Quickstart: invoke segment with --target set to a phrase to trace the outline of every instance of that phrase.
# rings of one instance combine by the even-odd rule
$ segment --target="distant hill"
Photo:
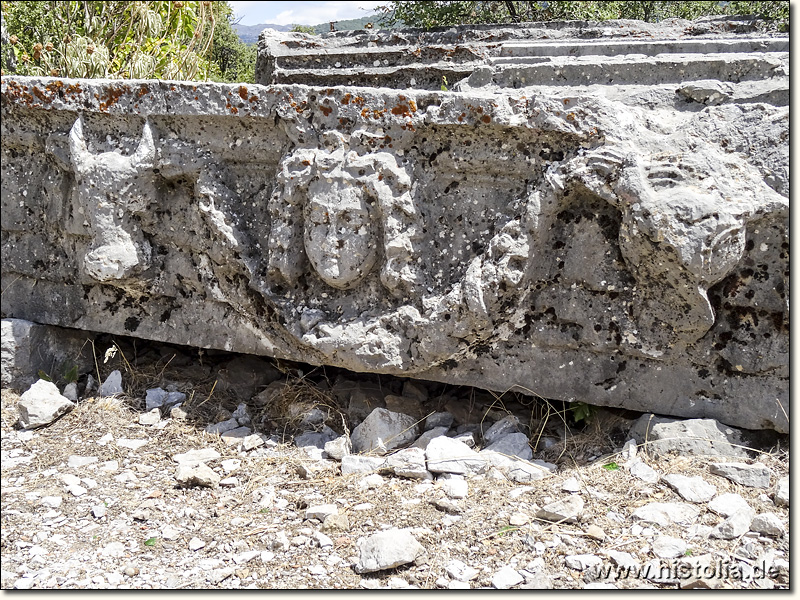
[[[251,25],[233,24],[233,28],[242,42],[247,43],[245,44],[257,43],[259,34],[266,28],[271,28],[280,31],[288,31],[293,27],[289,25],[263,24]]]
[[[248,44],[252,44],[257,43],[259,34],[266,28],[270,28],[280,31],[290,31],[294,25],[282,25],[268,24],[248,25],[234,24],[233,27],[241,41]],[[378,22],[381,16],[379,13],[357,19],[343,20],[335,22],[335,27],[337,31],[357,30],[363,30],[365,25],[369,23],[373,23],[376,29],[381,28]],[[318,25],[313,26],[317,34],[330,32],[330,23],[326,22]],[[390,28],[398,27],[400,25],[395,25]]]

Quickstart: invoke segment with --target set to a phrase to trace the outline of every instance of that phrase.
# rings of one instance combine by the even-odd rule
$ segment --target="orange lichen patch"
[[[342,104],[346,105],[350,103],[351,98],[351,94],[349,93],[348,93],[343,96],[342,101],[341,99]]]
[[[465,118],[466,114],[467,113],[461,113],[458,117],[457,119],[460,123]]]
[[[574,121],[575,119],[575,117],[574,113],[568,113],[566,117],[566,120],[570,121]]]
[[[255,95],[254,95],[249,98],[249,102],[252,103],[258,102],[258,97]]]
[[[333,109],[330,107],[321,104],[320,109],[321,111],[326,117],[330,115]]]
[[[129,85],[119,85],[121,86],[109,87],[103,96],[94,95],[99,101],[98,107],[102,111],[106,111],[111,107],[116,104],[123,95],[132,93]]]
[[[414,113],[417,111],[417,107],[415,102],[413,99],[409,99],[408,103],[411,112]]]
[[[44,91],[39,89],[38,87],[34,86],[32,90],[33,95],[40,100],[43,104],[47,104],[51,103],[53,99],[52,95],[47,95]]]
[[[408,105],[404,104],[398,104],[391,110],[392,114],[397,115],[402,115],[409,116],[410,114]]]
[[[484,115],[481,119],[482,122],[487,124],[491,122],[491,117],[488,115]]]
[[[243,85],[239,87],[238,94],[242,100],[247,100],[248,98],[248,90],[246,86]]]
[[[139,89],[136,95],[140,98],[144,96],[145,94],[149,93],[149,88],[144,84],[142,84]],[[194,86],[193,91],[194,91],[198,90],[196,86]]]
[[[563,101],[564,105],[568,105],[570,101],[570,99],[569,98],[565,98]]]

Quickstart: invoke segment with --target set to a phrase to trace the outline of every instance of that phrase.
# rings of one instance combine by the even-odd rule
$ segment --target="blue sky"
[[[344,20],[364,17],[374,12],[376,6],[388,4],[387,0],[372,1],[368,0],[357,0],[353,1],[229,1],[238,20],[241,16],[241,24],[246,25],[270,24],[285,25],[299,24],[306,25],[314,25],[331,21]]]

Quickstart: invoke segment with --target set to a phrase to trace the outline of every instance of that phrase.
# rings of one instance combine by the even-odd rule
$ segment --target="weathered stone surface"
[[[683,416],[714,419],[734,426],[788,430],[788,37],[727,33],[724,20],[653,25],[632,23],[459,28],[445,32],[380,32],[316,39],[295,35],[263,41],[258,80],[282,85],[2,78],[2,257],[3,315],[45,323],[465,385]],[[385,82],[404,87],[416,76],[416,90],[336,86]],[[460,91],[440,91],[442,75]],[[542,32],[559,38],[541,44]]]
[[[388,456],[382,468],[388,470],[398,476],[414,479],[424,479],[432,477],[426,467],[426,455],[424,449],[417,447],[413,447],[400,450]]]
[[[538,518],[556,522],[575,522],[584,508],[584,500],[578,495],[572,495],[567,498],[550,503],[536,511],[536,517]]]
[[[352,445],[355,452],[376,452],[383,455],[390,450],[408,445],[417,437],[418,429],[415,418],[405,414],[393,412],[383,408],[375,408],[367,418],[352,431],[351,436]]]
[[[711,537],[725,539],[734,539],[747,533],[750,529],[755,513],[752,509],[738,511],[728,517],[714,528],[711,533]]]
[[[462,442],[440,435],[429,442],[425,450],[428,470],[434,473],[443,473],[464,474],[481,472],[486,469],[487,460]]]
[[[660,479],[660,475],[650,466],[640,460],[636,459],[630,467],[630,474],[643,481],[650,483],[655,483]]]
[[[515,456],[524,460],[532,459],[533,453],[528,441],[528,437],[522,433],[509,433],[495,438],[494,442],[484,449],[486,451],[491,451],[510,456]]]
[[[740,431],[725,426],[713,419],[688,419],[684,420],[658,417],[652,414],[645,414],[635,421],[628,434],[640,444],[644,444],[644,451],[653,455],[664,455],[673,452],[684,455],[747,457]]]
[[[775,490],[773,500],[776,506],[782,506],[789,507],[790,485],[789,477],[784,477],[779,480]]]
[[[710,473],[722,476],[741,485],[765,489],[770,487],[771,470],[763,464],[729,463],[713,463],[709,465]]]
[[[175,474],[175,478],[181,485],[188,486],[216,487],[219,483],[221,478],[209,466],[202,462],[191,464],[180,464],[176,470]]]
[[[672,488],[685,500],[696,503],[705,503],[712,499],[716,494],[716,487],[699,477],[690,477],[678,474],[668,474],[661,478],[665,483]]]
[[[383,465],[385,461],[384,458],[369,456],[362,456],[349,454],[342,457],[341,462],[341,470],[343,475],[355,473],[367,473],[375,471]]]
[[[720,495],[715,498],[708,504],[708,508],[714,512],[725,517],[729,517],[737,512],[746,511],[754,512],[746,500],[739,495],[734,493],[725,493]]]
[[[19,415],[19,425],[27,430],[47,425],[62,415],[74,408],[75,404],[60,394],[56,385],[51,382],[40,379],[23,393],[17,406]]]
[[[780,518],[773,513],[762,513],[754,517],[750,525],[750,529],[755,532],[765,535],[779,537],[785,535],[786,530]]]
[[[601,558],[595,555],[587,554],[583,554],[579,555],[570,555],[565,557],[565,563],[567,567],[577,570],[582,571],[601,565],[603,561]]]
[[[688,546],[685,540],[669,536],[657,536],[652,544],[652,548],[653,552],[657,557],[667,559],[680,557],[684,555]]]
[[[530,461],[521,459],[503,454],[488,449],[480,452],[477,456],[486,461],[486,463],[499,470],[507,479],[520,483],[526,483],[543,479],[550,476],[556,469],[555,465],[540,460]]]
[[[39,379],[39,371],[46,373],[55,381],[66,374],[72,367],[77,367],[79,375],[95,368],[91,353],[91,345],[86,342],[95,338],[94,334],[61,327],[42,325],[21,319],[4,318],[1,325],[0,342],[2,347],[0,368],[2,386],[20,391],[27,389]]]
[[[636,509],[631,515],[634,520],[661,525],[668,523],[678,523],[687,525],[692,523],[699,516],[699,509],[691,504],[681,503],[671,503],[651,502]]]
[[[330,458],[341,461],[346,456],[350,454],[352,450],[352,445],[349,436],[345,435],[342,435],[333,440],[326,442],[323,449]]]
[[[448,429],[445,427],[436,427],[426,431],[415,440],[411,447],[426,449],[431,440],[437,437],[446,435]]]
[[[118,370],[113,370],[107,377],[98,390],[98,396],[105,397],[110,397],[124,394],[124,390],[122,384],[122,373]]]
[[[358,546],[360,555],[359,560],[355,567],[356,573],[365,573],[394,568],[412,562],[426,550],[407,529],[390,529],[358,540]]]

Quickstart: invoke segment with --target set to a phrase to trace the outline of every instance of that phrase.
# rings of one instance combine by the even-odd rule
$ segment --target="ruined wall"
[[[498,50],[451,91],[356,87],[2,78],[2,314],[57,325],[447,382],[687,417],[711,417],[732,425],[788,431],[788,54],[780,37],[738,44],[674,47],[647,57],[596,44],[587,56],[561,56],[554,42],[544,63],[534,43]],[[554,80],[568,68],[584,74],[574,85]],[[674,82],[681,64],[698,79]],[[655,82],[635,83],[638,68]],[[607,82],[611,64],[623,81]]]

